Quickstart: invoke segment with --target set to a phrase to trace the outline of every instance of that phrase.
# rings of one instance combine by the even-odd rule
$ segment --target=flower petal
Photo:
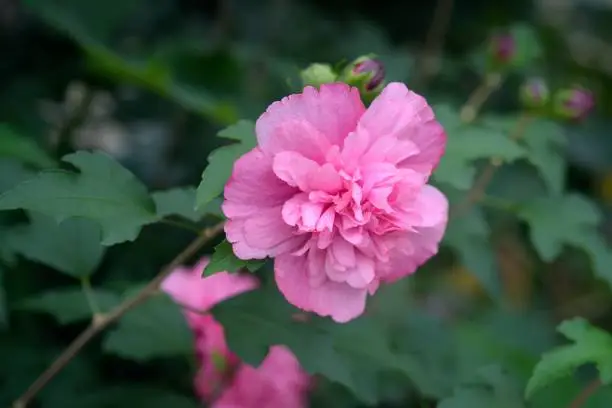
[[[283,253],[294,251],[304,244],[308,237],[305,235],[296,235],[294,228],[285,223],[282,216],[282,206],[263,210],[246,218],[239,218],[227,221],[225,226],[225,230],[228,241],[232,243],[234,252],[236,256],[242,259],[262,259],[268,256],[273,257]]]
[[[417,200],[418,205],[417,210],[421,216],[421,224],[415,227],[415,231],[398,234],[395,243],[395,249],[390,252],[389,261],[378,263],[379,276],[383,281],[389,283],[415,272],[417,268],[437,253],[448,221],[448,202],[445,196],[435,188],[431,186],[425,186]]]
[[[284,151],[275,155],[273,161],[273,170],[277,177],[291,186],[299,188],[302,191],[309,191],[309,179],[317,172],[320,167],[316,162],[306,158],[297,152],[289,151]]]
[[[344,323],[356,318],[364,312],[367,294],[367,289],[355,289],[346,284],[327,281],[316,287],[310,287],[308,278],[307,261],[305,256],[282,255],[275,258],[275,279],[278,287],[290,304],[306,311],[311,311],[322,316],[329,316],[337,322]]]
[[[243,217],[260,212],[263,209],[274,207],[281,205],[294,194],[298,191],[277,178],[272,169],[272,159],[264,154],[261,150],[255,148],[244,155],[235,162],[232,175],[225,187],[224,194],[225,200],[222,209],[227,218]]]
[[[330,145],[341,146],[345,137],[354,130],[359,119],[365,110],[357,89],[344,84],[323,84],[319,91],[315,88],[309,86],[304,89],[303,93],[288,96],[274,103],[261,115],[256,124],[256,132],[259,145],[264,152],[272,154],[285,150],[291,150],[299,152],[311,159],[322,162]]]
[[[435,120],[435,116],[431,108],[423,97],[407,89],[406,85],[399,83],[390,83],[374,101],[363,115],[358,126],[365,128],[370,134],[378,138],[393,136],[401,141],[408,140],[415,144],[404,146],[413,154],[400,162],[400,166],[410,168],[429,175],[436,166],[444,152],[446,140],[446,135],[441,125]],[[414,145],[418,149],[418,153],[414,152]]]
[[[425,185],[416,199],[414,203],[415,211],[421,215],[422,223],[418,226],[423,227],[429,227],[440,230],[441,235],[444,231],[448,222],[449,204],[447,198],[436,188],[430,185]]]

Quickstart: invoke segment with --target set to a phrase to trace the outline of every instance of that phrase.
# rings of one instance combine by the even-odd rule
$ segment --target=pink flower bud
[[[573,120],[583,120],[595,106],[595,102],[593,94],[590,90],[579,86],[558,91],[555,97],[555,113],[563,118]]]
[[[497,34],[492,37],[490,47],[493,59],[498,63],[505,64],[509,63],[516,54],[516,45],[513,36],[509,34]]]
[[[358,75],[363,74],[368,74],[368,78],[365,84],[366,91],[371,91],[375,89],[380,86],[383,82],[385,78],[385,72],[384,65],[379,60],[375,59],[366,59],[356,63],[353,68],[353,73]]]
[[[520,97],[523,105],[529,108],[541,108],[548,104],[550,97],[550,93],[546,82],[540,78],[533,78],[528,80],[521,88],[520,93]]]

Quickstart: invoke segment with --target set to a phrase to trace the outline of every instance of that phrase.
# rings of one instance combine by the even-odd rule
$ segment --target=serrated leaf
[[[566,377],[557,381],[549,386],[538,391],[530,400],[530,408],[536,408],[566,407],[569,402],[573,400],[584,391],[588,384],[571,377]],[[596,392],[589,396],[588,400],[581,406],[584,408],[608,408],[612,399],[612,389],[609,387],[602,387]]]
[[[240,141],[241,142],[221,147],[213,151],[208,158],[208,164],[202,175],[202,180],[197,189],[196,206],[196,211],[207,205],[212,200],[220,195],[223,191],[225,185],[231,174],[235,161],[241,156],[256,146],[256,138],[254,134],[248,132],[254,132],[254,125],[249,125],[249,121],[241,121],[236,124],[229,127],[221,131],[222,137]]]
[[[523,128],[523,133],[520,139],[520,143],[526,146],[526,158],[538,171],[542,179],[552,194],[561,194],[565,185],[565,175],[566,165],[563,150],[567,142],[561,126],[552,121],[539,118],[531,118]],[[483,120],[483,125],[501,131],[509,135],[515,131],[519,117],[512,116],[487,115]]]
[[[97,224],[87,219],[75,218],[65,220],[58,224],[53,218],[37,213],[30,213],[30,224],[13,227],[6,234],[5,241],[11,250],[31,260],[45,264],[76,278],[86,277],[93,273],[103,257],[106,248],[100,243],[101,230]]]
[[[80,287],[49,291],[35,297],[31,297],[17,304],[18,309],[48,313],[54,316],[60,324],[68,324],[84,320],[91,319],[93,313],[91,309],[85,294]],[[100,309],[101,312],[105,312],[120,303],[120,298],[116,293],[101,289],[96,289],[91,292],[92,298]]]
[[[59,220],[75,217],[87,218],[99,223],[102,229],[102,242],[105,246],[135,239],[143,225],[156,221],[155,206],[144,185],[118,163],[105,154],[81,151],[65,156],[63,160],[77,167],[81,173],[57,170],[43,171],[35,177],[20,184],[0,196],[0,211],[20,208],[38,212],[52,216]]]
[[[0,124],[0,157],[6,157],[16,159],[24,163],[40,167],[52,167],[56,165],[55,161],[31,139],[20,135],[8,126],[4,124]]]
[[[489,408],[493,407],[500,408],[525,408],[526,406],[515,380],[502,368],[496,365],[481,368],[473,380],[462,385],[456,388],[452,396],[444,399],[438,404],[438,408]]]
[[[139,385],[119,385],[108,388],[104,388],[88,393],[80,394],[77,400],[67,402],[63,408],[80,408],[84,407],[93,408],[132,408],[140,406],[150,408],[197,408],[201,406],[191,398],[184,395],[178,394],[173,391],[161,389],[159,386],[153,387],[147,387]]]
[[[416,370],[412,360],[403,355],[397,355],[392,352],[382,327],[377,321],[363,317],[346,324],[339,325],[329,320],[310,315],[307,322],[301,322],[293,317],[299,311],[288,304],[274,287],[265,287],[235,297],[219,304],[213,308],[213,313],[223,326],[230,349],[239,355],[243,361],[255,366],[259,365],[267,353],[270,346],[279,344],[289,346],[307,372],[321,374],[330,380],[347,386],[361,399],[370,403],[377,402],[376,378],[378,374],[390,371],[405,375],[414,375]]]
[[[152,193],[152,197],[156,205],[157,215],[161,218],[173,215],[180,216],[195,222],[199,221],[207,214],[222,218],[223,216],[220,207],[221,202],[217,199],[211,201],[199,211],[194,210],[196,195],[196,189],[192,187],[176,188],[164,191],[160,191]]]
[[[541,120],[537,120],[528,125],[522,140],[527,145],[528,153],[527,159],[537,168],[551,193],[557,195],[562,193],[565,185],[565,179],[566,163],[563,154],[563,149],[568,141],[565,138],[561,127],[554,122]]]
[[[469,189],[473,184],[476,173],[475,160],[497,158],[506,162],[510,162],[525,156],[527,151],[501,131],[474,124],[466,125],[461,123],[458,113],[451,107],[444,105],[436,108],[436,117],[444,125],[447,135],[447,141],[446,152],[434,173],[434,177],[436,181],[448,184],[463,191]]]
[[[474,275],[482,286],[493,299],[498,299],[502,293],[498,265],[491,242],[489,226],[481,209],[472,205],[462,214],[450,218],[446,233],[443,239],[443,243],[451,247],[455,252],[464,268]],[[452,207],[464,201],[466,195],[445,186],[441,186]]]
[[[160,294],[152,298],[142,305],[128,312],[119,322],[116,328],[110,332],[104,340],[103,346],[106,351],[126,358],[141,362],[157,358],[191,354],[193,350],[193,336],[180,307],[176,304],[165,294]]]
[[[529,399],[536,391],[571,373],[575,369],[585,364],[590,363],[596,364],[602,376],[602,382],[607,383],[612,382],[612,335],[603,330],[590,325],[584,318],[576,318],[562,322],[558,327],[558,331],[573,342],[573,344],[559,347],[543,355],[527,385],[525,393]]]
[[[580,248],[590,257],[592,266],[596,275],[607,282],[610,287],[612,287],[612,252],[609,245],[605,242],[604,237],[594,228],[581,230],[579,234],[572,236],[568,243],[576,247]]]
[[[479,208],[473,207],[468,210],[468,212],[457,217],[451,218],[444,238],[444,242],[454,249],[464,267],[477,278],[481,285],[493,299],[499,299],[502,294],[498,265],[495,255],[494,249],[491,243],[489,227],[483,216],[482,212]]]
[[[571,194],[560,197],[547,197],[531,201],[522,205],[517,214],[521,218],[529,224],[532,242],[544,261],[553,261],[561,252],[564,245],[582,245],[577,238],[583,235],[584,231],[595,228],[601,219],[601,214],[595,205],[584,197],[576,194]]]
[[[247,268],[249,271],[253,272],[259,269],[264,264],[265,260],[243,260],[236,257],[233,252],[231,244],[226,240],[224,240],[214,248],[214,252],[209,263],[208,263],[203,272],[203,276],[209,276],[218,272],[227,271],[231,273],[236,272],[243,268]]]

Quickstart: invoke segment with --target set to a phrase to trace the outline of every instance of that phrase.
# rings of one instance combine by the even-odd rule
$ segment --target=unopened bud
[[[355,60],[346,67],[340,76],[340,80],[359,89],[362,97],[366,103],[370,102],[378,95],[385,85],[385,69],[383,63],[379,60],[371,56],[363,56]]]
[[[368,91],[373,91],[378,88],[380,88],[383,83],[385,79],[385,72],[384,65],[379,60],[375,59],[370,59],[368,58],[354,64],[353,69],[353,73],[356,75],[366,75],[365,88]]]
[[[516,53],[516,46],[514,38],[511,34],[497,34],[492,37],[490,41],[490,49],[491,55],[493,60],[496,64],[505,65],[510,63],[514,57]]]
[[[594,97],[591,91],[585,88],[577,86],[573,88],[560,90],[555,94],[555,107],[554,105],[555,114],[563,118],[573,120],[579,120],[584,119],[593,108],[595,104]]]
[[[520,99],[524,106],[531,109],[540,109],[547,105],[550,99],[550,91],[545,81],[540,78],[534,78],[529,80],[520,88]]]
[[[304,86],[309,85],[317,87],[323,84],[328,83],[332,83],[336,81],[337,75],[329,64],[314,63],[300,73]]]

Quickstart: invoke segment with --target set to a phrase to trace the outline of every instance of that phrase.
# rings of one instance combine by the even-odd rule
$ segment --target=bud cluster
[[[385,69],[383,63],[373,56],[363,56],[356,59],[337,72],[332,66],[328,64],[316,63],[312,64],[300,73],[302,80],[304,86],[309,85],[318,87],[324,83],[342,82],[358,88],[364,101],[367,103],[371,102],[380,92],[385,87]]]

